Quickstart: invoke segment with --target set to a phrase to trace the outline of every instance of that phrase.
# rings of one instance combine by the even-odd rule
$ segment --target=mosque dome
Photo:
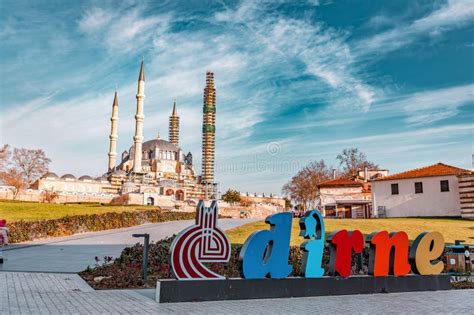
[[[98,176],[100,177],[96,177],[95,180],[101,182],[108,182],[107,177],[103,176]]]
[[[41,177],[43,178],[59,178],[58,175],[53,172],[48,172]]]
[[[179,148],[174,144],[168,141],[161,139],[155,139],[144,142],[142,146],[143,150],[150,151],[148,150],[153,149],[157,148],[161,151],[167,151],[178,152]]]
[[[66,174],[62,176],[61,175],[61,179],[76,179],[76,177],[74,175],[70,174]]]
[[[87,175],[82,175],[84,176],[79,177],[79,180],[93,180],[93,178],[92,177]]]

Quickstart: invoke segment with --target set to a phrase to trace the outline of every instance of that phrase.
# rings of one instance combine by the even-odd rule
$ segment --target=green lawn
[[[21,220],[28,221],[52,219],[75,215],[95,214],[110,212],[136,211],[148,209],[156,209],[159,207],[147,206],[120,206],[102,205],[94,203],[84,204],[53,204],[29,202],[13,201],[0,200],[0,219],[5,219],[9,222],[12,222]]]
[[[353,230],[357,229],[366,235],[379,230],[396,231],[405,231],[409,236],[410,240],[414,240],[421,232],[430,231],[438,231],[443,234],[446,243],[453,243],[457,239],[465,240],[467,243],[474,244],[474,221],[460,219],[440,218],[392,218],[388,219],[325,219],[326,234],[340,229]],[[264,221],[259,221],[232,229],[226,232],[230,239],[231,243],[242,244],[252,232],[262,229],[268,229],[269,227]],[[299,236],[300,229],[299,228],[298,219],[294,219],[292,228],[291,245],[299,245],[303,242],[303,238]]]

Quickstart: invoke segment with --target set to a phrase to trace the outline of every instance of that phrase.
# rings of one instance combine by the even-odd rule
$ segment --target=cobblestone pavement
[[[0,264],[0,271],[22,271],[75,273],[86,269],[88,265],[95,264],[94,256],[102,258],[106,256],[117,257],[125,247],[144,241],[131,236],[135,233],[150,233],[150,241],[156,241],[175,234],[194,223],[194,220],[184,220],[141,225],[127,228],[77,234],[72,236],[33,241],[7,247],[3,253],[5,260],[4,264]],[[257,219],[219,219],[219,226],[225,230],[254,221]]]
[[[129,290],[119,290],[93,291],[79,276],[72,274],[55,274],[33,273],[0,272],[0,314],[171,314],[276,314],[305,314],[323,313],[330,314],[353,313],[378,314],[431,314],[435,313],[466,314],[472,314],[474,307],[474,290],[461,290],[363,295],[320,297],[283,299],[208,302],[194,303],[180,303],[158,304],[148,298]]]

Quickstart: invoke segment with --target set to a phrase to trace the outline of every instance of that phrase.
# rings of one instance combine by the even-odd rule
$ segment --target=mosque
[[[206,73],[206,85],[204,89],[203,109],[202,144],[202,175],[197,175],[191,151],[185,154],[179,143],[180,118],[177,110],[176,101],[174,101],[171,114],[169,118],[169,140],[161,139],[159,135],[154,139],[144,141],[143,133],[145,90],[145,72],[143,59],[140,68],[136,98],[135,130],[132,144],[128,150],[124,150],[117,162],[118,114],[119,107],[117,91],[115,93],[112,108],[107,170],[101,177],[95,178],[85,175],[77,178],[71,174],[66,174],[60,177],[51,172],[44,175],[34,184],[34,189],[46,191],[53,191],[63,194],[71,194],[86,200],[93,196],[109,198],[122,198],[127,204],[147,204],[151,205],[162,204],[164,200],[183,201],[216,198],[217,186],[214,180],[216,92],[214,82],[214,75],[210,71]]]

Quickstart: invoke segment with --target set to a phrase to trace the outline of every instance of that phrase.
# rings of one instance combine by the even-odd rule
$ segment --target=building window
[[[441,192],[448,192],[449,190],[449,181],[447,180],[441,180],[440,183],[440,188]]]
[[[415,193],[423,193],[423,186],[422,182],[415,182]]]
[[[397,184],[391,184],[391,191],[392,195],[398,195],[399,193],[399,185]]]

